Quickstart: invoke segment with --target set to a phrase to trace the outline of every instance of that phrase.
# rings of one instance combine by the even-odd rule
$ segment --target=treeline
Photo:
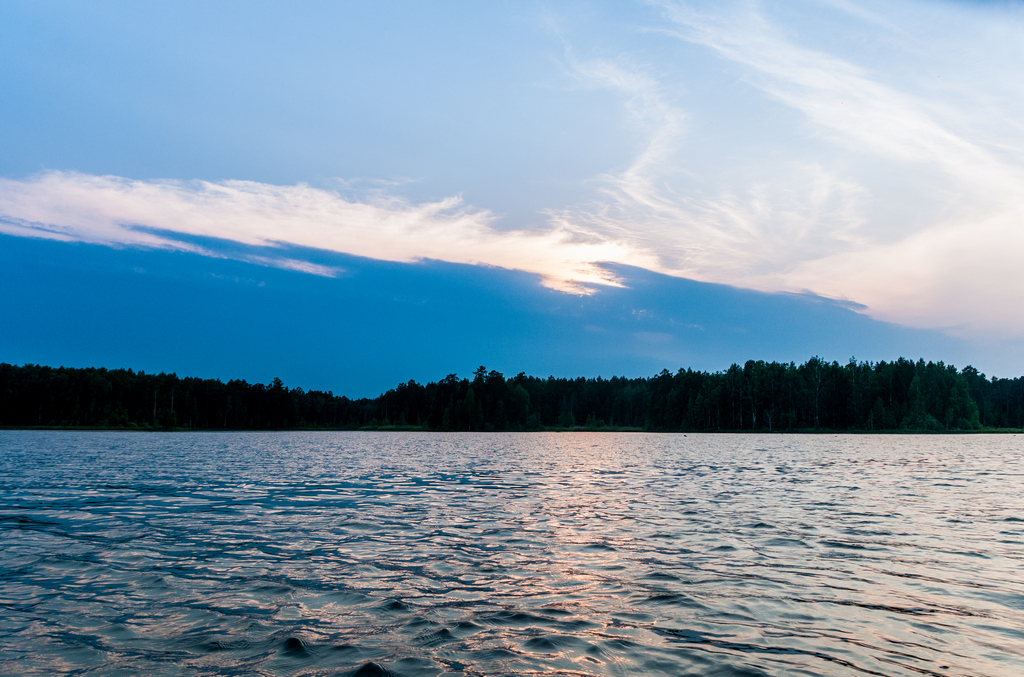
[[[452,375],[424,385],[411,380],[375,398],[352,399],[327,392],[285,387],[279,378],[267,385],[122,370],[61,368],[0,364],[0,427],[89,427],[163,429],[347,429],[403,427],[463,431],[537,430],[546,428],[631,429],[659,431],[921,430],[942,431],[1024,427],[1024,379],[988,378],[970,366],[960,371],[941,362],[912,361],[831,363],[815,357],[802,364],[752,361],[715,373],[690,370],[666,371],[649,378],[538,378],[521,373],[511,378],[480,366],[469,379]]]

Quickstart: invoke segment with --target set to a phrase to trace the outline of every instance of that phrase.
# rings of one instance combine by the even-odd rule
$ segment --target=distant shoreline
[[[545,433],[635,433],[661,435],[765,435],[770,436],[793,435],[954,435],[1011,435],[1024,434],[1024,429],[1012,428],[984,428],[973,430],[954,430],[902,429],[869,431],[857,430],[804,429],[778,431],[756,430],[721,430],[713,431],[691,430],[650,430],[639,428],[588,428],[584,427],[562,428],[556,427],[526,430],[480,431],[449,431],[413,426],[392,426],[349,428],[240,428],[236,429],[214,428],[173,428],[78,426],[0,426],[0,431],[54,431],[99,432],[166,433],[237,433],[328,432],[418,432],[436,434],[528,434]]]
[[[751,360],[718,372],[667,369],[651,377],[538,377],[520,373],[511,377],[481,366],[467,379],[454,374],[423,384],[410,380],[373,398],[354,399],[328,391],[289,388],[277,377],[267,384],[135,372],[129,369],[77,368],[0,364],[0,428],[95,430],[347,430],[501,432],[527,431],[845,433],[931,433],[1024,431],[1024,378],[990,378],[969,366],[961,370],[949,364],[901,359],[890,362],[828,362],[814,356],[802,365]]]

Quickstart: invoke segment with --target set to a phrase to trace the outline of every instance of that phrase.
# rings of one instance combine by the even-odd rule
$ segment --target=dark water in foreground
[[[175,434],[0,432],[0,674],[98,674],[439,675],[444,673],[598,675],[1024,675],[1024,436],[794,436],[591,434],[460,435],[388,433]]]

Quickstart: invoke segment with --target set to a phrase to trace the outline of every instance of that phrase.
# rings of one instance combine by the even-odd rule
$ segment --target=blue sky
[[[367,395],[404,378],[433,379],[483,363],[510,372],[636,374],[688,366],[716,369],[747,359],[930,357],[1005,375],[1024,373],[1024,278],[1018,271],[1024,236],[1024,83],[1015,72],[1024,59],[1024,11],[1018,2],[820,2],[73,3],[9,2],[0,6],[0,250],[4,260],[0,361],[111,365],[263,380],[277,374],[295,384]],[[168,312],[192,328],[184,345],[164,341]],[[131,302],[130,318],[111,309],[143,288],[154,304]],[[77,307],[57,310],[56,299],[81,295]],[[234,354],[217,347],[225,336],[236,336]],[[416,309],[398,300],[424,289]],[[212,298],[234,310],[216,314]]]

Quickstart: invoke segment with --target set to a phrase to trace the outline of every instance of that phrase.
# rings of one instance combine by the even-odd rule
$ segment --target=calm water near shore
[[[0,673],[34,675],[439,675],[448,673],[554,675],[1023,675],[1024,671],[1024,436],[972,436],[311,433],[157,433],[0,431]]]

